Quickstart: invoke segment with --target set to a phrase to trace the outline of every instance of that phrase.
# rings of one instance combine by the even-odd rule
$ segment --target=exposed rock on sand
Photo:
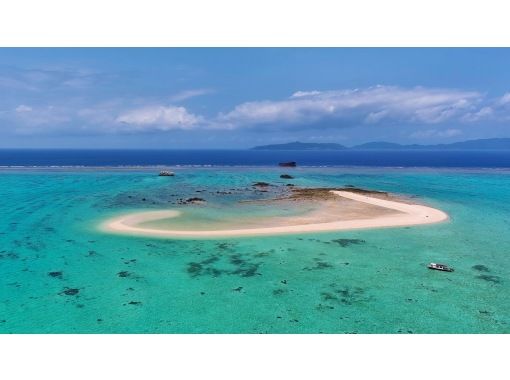
[[[201,204],[206,203],[206,200],[202,198],[196,197],[192,197],[184,200],[183,199],[179,199],[177,203],[180,204]]]
[[[331,191],[347,191],[353,193],[371,196],[388,196],[388,193],[379,191],[369,190],[358,188],[350,187],[348,188],[294,188],[291,193],[288,199],[297,200],[332,200],[330,199],[338,200],[338,196]]]
[[[266,187],[270,186],[270,184],[266,182],[256,182],[251,185],[254,187]]]

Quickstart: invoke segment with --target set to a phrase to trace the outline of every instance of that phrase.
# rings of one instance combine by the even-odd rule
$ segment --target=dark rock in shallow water
[[[308,271],[326,269],[333,268],[333,265],[329,263],[316,258],[314,260],[316,264],[312,267],[306,267],[302,269]]]
[[[188,202],[205,202],[205,199],[197,197],[191,197],[193,198],[189,198],[185,201]]]
[[[285,179],[293,179],[294,177],[290,175],[286,174],[282,174],[281,176],[280,174],[280,178]]]
[[[202,276],[207,276],[218,277],[222,275],[237,275],[241,277],[251,277],[257,275],[261,275],[257,271],[261,263],[256,263],[250,262],[242,257],[242,255],[236,254],[228,256],[228,262],[226,262],[225,257],[220,261],[221,256],[217,255],[213,255],[199,262],[189,262],[187,265],[187,272],[191,277]]]
[[[475,277],[478,279],[480,279],[497,284],[501,283],[501,279],[499,276],[489,275],[480,275]]]
[[[51,277],[57,278],[61,279],[63,274],[63,272],[61,271],[53,271],[55,272],[50,272],[47,274]]]
[[[326,291],[320,293],[323,301],[330,302],[335,302],[339,304],[348,305],[352,305],[361,302],[365,302],[370,299],[363,294],[365,293],[364,289],[357,287],[338,287],[334,284],[330,284],[330,290]]]
[[[480,265],[476,265],[472,266],[472,269],[482,272],[488,272],[490,271],[489,268],[484,265],[478,264]]]
[[[219,249],[225,250],[227,249],[231,249],[233,248],[233,244],[224,242],[220,243],[218,243],[217,246]]]
[[[334,242],[338,244],[342,247],[346,247],[351,245],[355,245],[364,244],[365,242],[365,240],[359,239],[335,239],[330,242]]]
[[[252,186],[257,187],[266,187],[270,186],[270,184],[266,182],[256,182],[252,184]]]
[[[7,252],[9,253],[4,253],[0,254],[0,259],[6,258],[11,259],[18,259],[19,257],[20,256],[16,253],[12,252]]]
[[[131,301],[127,304],[132,305],[140,305],[143,303],[139,301]]]
[[[231,274],[239,275],[242,277],[250,277],[254,276],[260,273],[256,273],[259,266],[259,264],[246,264],[248,265],[243,265],[239,266],[239,268],[233,271],[232,271],[226,273]]]
[[[118,275],[118,276],[123,278],[128,277],[132,274],[131,273],[127,271],[122,271],[116,274]]]
[[[179,200],[177,203],[180,204],[190,204],[205,203],[206,201],[205,199],[198,197],[192,197],[184,200],[180,199]]]
[[[70,295],[77,295],[79,293],[79,289],[73,288],[66,288],[59,294]]]
[[[201,264],[196,262],[192,262],[188,264],[187,272],[191,275],[194,276],[200,275],[203,269]]]

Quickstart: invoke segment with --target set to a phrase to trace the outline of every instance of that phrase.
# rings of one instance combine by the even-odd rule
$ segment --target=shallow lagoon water
[[[416,227],[213,240],[178,240],[124,236],[104,233],[97,226],[107,218],[130,211],[173,208],[185,211],[203,206],[178,204],[178,198],[199,197],[206,198],[216,220],[226,209],[231,216],[239,200],[270,197],[287,182],[279,178],[281,168],[182,168],[171,178],[158,178],[153,170],[4,170],[0,174],[0,332],[5,333],[503,333],[510,332],[510,172],[502,170],[327,168],[304,168],[290,169],[296,178],[289,181],[301,186],[338,186],[351,185],[405,194],[445,211],[452,217],[447,223]],[[426,268],[428,262],[444,262],[456,268],[454,273],[431,271]],[[267,193],[253,191],[251,183],[262,180],[277,185]],[[195,211],[196,218],[207,213],[208,208]],[[279,214],[279,210],[268,210],[268,214]]]

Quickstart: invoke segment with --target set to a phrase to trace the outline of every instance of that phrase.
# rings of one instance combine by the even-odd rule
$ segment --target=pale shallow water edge
[[[359,169],[346,171],[340,168],[298,169],[292,182],[302,187],[339,186],[351,185],[408,195],[447,212],[451,217],[449,223],[418,227],[250,238],[235,238],[212,240],[166,240],[138,237],[114,236],[98,232],[96,228],[98,222],[118,213],[142,209],[155,210],[165,207],[190,207],[171,203],[182,197],[201,196],[220,209],[246,197],[255,199],[272,195],[247,191],[255,181],[267,181],[277,187],[286,183],[278,177],[286,170],[271,168],[242,170],[225,168],[215,170],[187,168],[173,178],[159,178],[149,171],[34,172],[0,173],[0,332],[7,333],[422,333],[509,333],[510,316],[510,218],[510,176],[494,172]],[[428,262],[444,262],[456,268],[454,274],[426,270]],[[239,188],[227,196],[216,192]]]
[[[395,199],[390,200],[354,193],[347,190],[342,191],[332,190],[327,192],[335,195],[337,199],[327,202],[322,202],[315,211],[306,215],[288,217],[264,218],[259,225],[250,225],[251,219],[240,219],[229,226],[222,227],[210,222],[208,228],[204,230],[195,227],[193,223],[186,229],[179,226],[179,218],[183,213],[175,210],[165,210],[138,212],[120,216],[106,221],[100,225],[101,230],[111,233],[168,238],[203,238],[214,239],[241,236],[264,236],[285,234],[329,232],[376,228],[387,228],[412,226],[444,222],[448,219],[448,215],[440,210],[418,204],[404,203]],[[343,217],[342,215],[346,199],[354,203],[357,210],[351,217]],[[150,222],[165,220],[166,219],[176,219],[176,227],[151,226]],[[282,206],[281,202],[266,202],[266,207],[278,208]],[[332,208],[336,216],[332,220],[328,220]]]

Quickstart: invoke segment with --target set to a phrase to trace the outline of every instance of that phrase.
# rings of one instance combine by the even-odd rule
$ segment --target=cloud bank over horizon
[[[380,85],[363,89],[347,89],[324,91],[297,91],[284,100],[265,100],[245,102],[235,106],[232,110],[209,117],[193,113],[184,106],[175,104],[192,97],[208,94],[194,90],[168,96],[169,102],[162,104],[150,103],[138,106],[132,105],[134,101],[115,99],[83,107],[79,107],[79,98],[74,102],[67,99],[65,103],[56,102],[32,107],[29,102],[20,104],[0,114],[0,118],[13,124],[26,133],[29,127],[51,125],[50,131],[57,130],[64,132],[77,123],[89,129],[109,133],[160,131],[199,129],[237,129],[267,126],[276,130],[291,127],[307,128],[327,121],[329,128],[361,127],[365,125],[393,125],[397,123],[422,125],[439,124],[451,121],[463,123],[474,123],[486,120],[510,121],[510,92],[495,99],[489,99],[481,92],[421,87],[407,88]],[[39,128],[33,133],[44,133],[44,128]]]
[[[462,137],[467,132],[478,131],[480,135],[491,130],[505,131],[510,118],[510,91],[498,92],[455,86],[437,86],[390,84],[355,87],[339,87],[323,90],[318,86],[298,86],[285,94],[277,89],[278,84],[267,84],[267,89],[228,89],[229,78],[220,78],[214,87],[208,80],[190,80],[177,77],[168,87],[154,79],[138,78],[131,72],[77,68],[71,66],[36,68],[0,67],[0,135],[13,137],[76,136],[109,136],[165,134],[169,136],[189,136],[190,141],[198,135],[204,140],[215,139],[214,135],[247,140],[255,137],[272,141],[294,140],[297,135],[306,140],[315,141],[321,138],[349,139],[350,134],[360,140],[370,140],[388,134],[388,139],[439,141]],[[201,77],[201,72],[189,74],[185,71],[186,75]],[[176,70],[180,76],[183,69]]]

